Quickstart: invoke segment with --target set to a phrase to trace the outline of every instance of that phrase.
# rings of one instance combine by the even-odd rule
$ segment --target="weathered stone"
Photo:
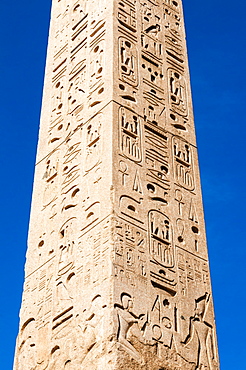
[[[25,282],[20,318],[20,329],[16,347],[15,370],[75,369],[106,370],[199,370],[219,370],[218,357],[201,194],[181,0],[53,0],[47,63],[28,245]]]

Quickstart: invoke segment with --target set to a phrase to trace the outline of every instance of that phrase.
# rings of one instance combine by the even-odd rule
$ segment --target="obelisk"
[[[182,7],[181,0],[53,0],[39,139],[30,223],[24,288],[14,369],[19,370],[129,370],[219,370],[213,307],[196,147]]]

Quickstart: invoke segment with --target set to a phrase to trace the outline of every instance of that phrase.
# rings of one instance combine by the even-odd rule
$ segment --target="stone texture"
[[[154,370],[219,370],[213,309],[193,117],[181,0],[53,0],[38,150],[30,224],[24,289],[14,370],[86,369],[95,370],[145,369]]]

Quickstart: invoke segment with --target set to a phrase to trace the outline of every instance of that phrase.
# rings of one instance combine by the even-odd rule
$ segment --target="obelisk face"
[[[199,175],[181,1],[165,0],[53,0],[52,13],[38,150],[30,224],[25,279],[19,336],[16,349],[15,370],[89,369],[94,370],[146,369],[157,370],[215,370],[219,369]]]

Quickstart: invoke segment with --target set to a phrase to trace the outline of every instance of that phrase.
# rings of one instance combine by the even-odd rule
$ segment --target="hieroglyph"
[[[14,370],[76,370],[80,369],[101,370],[139,369],[164,370],[219,370],[213,308],[194,129],[182,7],[181,0],[57,0],[53,0],[43,102],[30,224],[24,288]]]

